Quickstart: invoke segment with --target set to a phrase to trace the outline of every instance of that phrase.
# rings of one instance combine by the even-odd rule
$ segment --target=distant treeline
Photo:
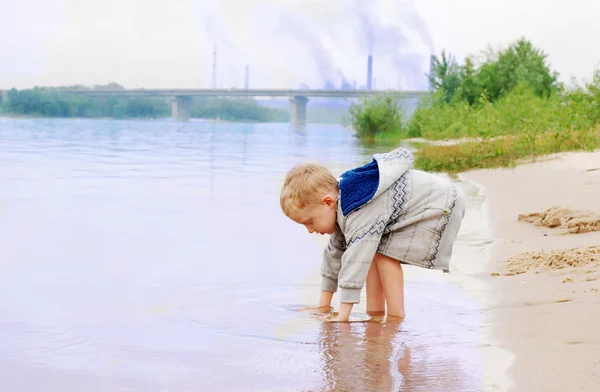
[[[290,114],[287,110],[280,108],[270,108],[261,105],[253,99],[249,98],[203,98],[196,98],[192,101],[190,112],[191,117],[210,119],[214,119],[218,118],[225,121],[240,121],[263,122],[290,122]]]
[[[168,98],[152,97],[81,96],[63,92],[66,88],[83,90],[102,89],[124,89],[120,85],[113,83],[103,86],[95,86],[91,88],[83,86],[55,87],[38,87],[20,90],[14,89],[9,90],[0,104],[0,113],[6,115],[72,118],[76,117],[87,118],[114,118],[118,119],[135,118],[163,118],[171,116],[171,104]],[[289,121],[290,113],[284,109],[276,109],[263,107],[254,100],[247,98],[196,98],[192,100],[190,113],[192,117],[230,121],[277,122],[284,122]]]

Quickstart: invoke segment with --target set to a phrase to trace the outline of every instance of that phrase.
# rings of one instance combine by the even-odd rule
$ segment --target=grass
[[[449,146],[423,146],[416,154],[415,167],[424,171],[455,173],[476,169],[507,167],[513,167],[521,161],[560,152],[573,151],[592,151],[600,147],[600,127],[593,130],[567,130],[553,131],[535,134],[531,133],[501,137],[493,139],[485,139],[481,141],[472,141]]]

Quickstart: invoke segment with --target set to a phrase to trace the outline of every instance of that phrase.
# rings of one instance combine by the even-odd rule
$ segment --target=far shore
[[[69,120],[104,120],[127,121],[141,121],[164,120],[170,120],[171,116],[161,117],[126,117],[122,118],[110,117],[56,117],[36,115],[5,115],[0,115],[0,120],[19,119],[46,119]],[[245,120],[244,119],[236,120],[228,120],[209,118],[204,118],[190,117],[190,122],[229,123],[264,123],[269,124],[273,123],[286,124],[289,122],[269,122]]]
[[[510,391],[597,391],[600,385],[600,263],[596,253],[600,244],[600,231],[573,234],[561,227],[546,227],[518,220],[520,214],[540,213],[553,206],[564,207],[575,212],[590,211],[579,214],[584,220],[593,215],[586,224],[594,224],[600,211],[600,151],[562,153],[509,169],[490,169],[473,171],[461,174],[461,178],[482,185],[485,194],[486,212],[494,240],[489,268],[481,277],[492,296],[493,303],[485,311],[495,339],[500,347],[514,353],[515,361],[508,374],[512,384]],[[587,249],[592,256],[584,259],[582,252]],[[550,251],[561,250],[550,259]],[[541,254],[528,254],[524,252],[546,252]]]

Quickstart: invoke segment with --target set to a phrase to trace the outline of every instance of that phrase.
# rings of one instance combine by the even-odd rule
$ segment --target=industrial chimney
[[[373,63],[372,55],[369,55],[368,57],[368,61],[367,80],[367,90],[371,90],[372,88],[372,61]]]
[[[435,56],[433,55],[430,56],[429,73],[429,90],[432,91],[434,90],[434,87],[432,79],[434,75],[433,76],[434,71],[435,61]]]
[[[245,89],[248,90],[249,88],[249,69],[248,65],[246,65],[245,74]]]

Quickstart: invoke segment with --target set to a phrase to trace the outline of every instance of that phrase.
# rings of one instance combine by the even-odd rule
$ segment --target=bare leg
[[[369,270],[366,281],[366,310],[369,315],[374,316],[381,316],[385,315],[385,299],[381,281],[376,260],[376,258],[374,258]]]
[[[404,280],[403,271],[400,262],[379,253],[378,252],[374,258],[374,264],[377,264],[380,279],[387,306],[387,310],[388,316],[404,318],[405,317],[404,294]]]

